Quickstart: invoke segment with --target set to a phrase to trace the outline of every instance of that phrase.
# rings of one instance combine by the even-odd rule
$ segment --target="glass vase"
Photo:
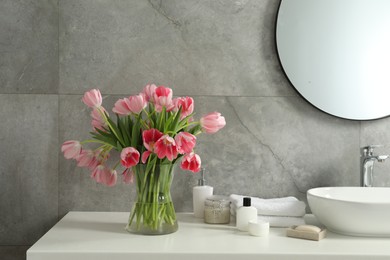
[[[174,168],[175,164],[168,163],[166,164],[140,164],[133,167],[133,169],[136,185],[137,197],[130,213],[129,220],[126,229],[131,233],[150,235],[160,235],[172,233],[178,230],[178,226],[175,211],[170,192],[172,182],[174,174]]]

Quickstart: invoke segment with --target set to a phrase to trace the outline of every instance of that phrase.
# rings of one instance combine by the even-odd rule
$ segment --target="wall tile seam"
[[[58,95],[59,94],[45,93],[0,93],[0,96],[18,96],[16,95],[23,96],[48,96],[57,97]]]
[[[60,94],[59,96],[60,90],[61,75],[60,70],[60,6],[61,0],[57,0],[57,53],[58,51],[57,58],[57,71],[58,75],[57,90],[57,140],[59,146],[61,144],[60,135],[60,116],[61,112],[60,105]],[[60,219],[60,187],[60,157],[61,155],[58,151],[59,155],[57,157],[57,217],[56,215],[57,223]]]
[[[56,161],[57,165],[57,217],[56,215],[57,223],[60,219],[60,213],[59,215],[60,207],[60,158],[62,155],[58,150],[57,163]],[[57,137],[58,145],[59,147],[62,143],[60,139],[60,116],[61,112],[60,105],[60,97],[61,96],[57,95]]]
[[[234,105],[235,104],[232,104],[228,96],[226,99],[227,103],[232,109],[238,120],[241,125],[248,131],[249,135],[253,136],[257,141],[267,149],[269,150],[269,151],[275,159],[278,164],[282,167],[283,171],[287,173],[290,178],[296,189],[299,193],[306,194],[306,191],[304,191],[300,188],[291,172],[287,170],[286,166],[284,164],[284,160],[277,155],[277,154],[273,149],[270,144],[265,143],[265,142],[255,135],[253,132],[242,120]]]
[[[43,92],[4,92],[0,91],[0,95],[10,94],[14,95],[18,94],[25,95],[31,94],[32,95],[57,95],[58,93],[58,91],[50,92],[51,91]]]

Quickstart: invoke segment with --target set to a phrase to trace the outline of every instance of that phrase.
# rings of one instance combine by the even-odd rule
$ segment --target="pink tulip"
[[[168,135],[165,135],[156,141],[154,148],[155,152],[160,159],[167,157],[169,161],[171,161],[176,158],[178,153],[175,141],[173,138]]]
[[[122,179],[125,184],[130,184],[134,182],[134,171],[133,173],[132,168],[127,168],[127,170],[126,168],[122,174]]]
[[[132,113],[137,114],[138,114],[147,106],[147,102],[143,94],[137,94],[139,95],[130,96],[129,99],[129,109]]]
[[[78,163],[77,166],[80,167],[87,167],[91,169],[93,169],[97,167],[98,161],[96,157],[95,156],[95,152],[91,150],[82,150],[78,157],[76,159]]]
[[[135,148],[131,147],[127,147],[127,148],[122,149],[120,157],[121,157],[121,163],[124,167],[129,168],[134,166],[138,164],[140,158],[140,154]]]
[[[157,87],[155,84],[149,84],[145,86],[142,93],[145,95],[145,99],[147,102],[151,101],[149,102],[154,102],[153,98],[155,93],[155,91]]]
[[[180,165],[183,170],[187,170],[191,171],[195,173],[200,171],[201,165],[201,161],[200,156],[192,152],[191,153],[184,155],[181,162],[181,165]]]
[[[193,135],[187,132],[180,132],[175,136],[175,140],[177,148],[177,149],[180,154],[191,153],[196,144],[196,137]]]
[[[174,112],[178,111],[180,107],[182,107],[180,120],[181,119],[182,120],[183,119],[189,115],[193,113],[194,109],[194,102],[193,98],[189,97],[180,97],[173,100],[174,108]]]
[[[93,169],[91,174],[91,178],[93,178],[96,182],[101,183],[104,177],[105,171],[107,170],[105,166],[101,164],[99,165],[94,169]]]
[[[224,117],[218,112],[213,112],[206,115],[200,119],[200,124],[202,128],[202,132],[203,131],[210,134],[215,133],[226,125],[226,122]]]
[[[130,96],[129,98],[119,99],[115,104],[113,110],[113,112],[118,114],[121,115],[130,115],[131,113],[138,114],[147,106],[147,103],[145,99],[143,94],[138,94],[140,95]]]
[[[117,173],[115,170],[111,170],[106,167],[103,165],[99,165],[92,171],[91,178],[94,178],[97,183],[101,183],[104,184],[108,186],[113,186],[116,184],[117,178]]]
[[[105,129],[103,129],[108,127],[108,126],[106,121],[102,114],[103,113],[107,113],[105,109],[102,107],[98,108],[94,108],[91,113],[92,120],[91,124],[94,129],[98,129],[104,131],[105,131]]]
[[[115,185],[117,181],[117,174],[116,170],[108,170],[106,171],[105,171],[103,176],[102,183],[110,187]]]
[[[162,133],[156,129],[152,128],[153,129],[145,130],[142,133],[143,143],[145,147],[149,151],[153,152],[155,143],[159,138],[163,136],[163,133]]]
[[[130,100],[127,98],[122,98],[124,99],[119,99],[115,104],[113,110],[114,113],[121,115],[129,115],[133,112],[130,109]]]
[[[95,107],[100,107],[102,103],[102,97],[100,91],[97,89],[93,89],[86,92],[85,93],[82,99],[82,100],[87,106],[92,108]]]
[[[64,154],[64,157],[67,159],[75,159],[80,155],[82,148],[82,147],[79,141],[72,140],[64,142],[61,148],[61,150]]]
[[[155,108],[157,112],[161,112],[163,107],[167,108],[166,109],[166,111],[171,111],[174,107],[174,105],[172,101],[172,96],[173,94],[172,89],[164,87],[165,86],[160,86],[158,87],[157,87],[154,94],[153,99],[155,106]]]

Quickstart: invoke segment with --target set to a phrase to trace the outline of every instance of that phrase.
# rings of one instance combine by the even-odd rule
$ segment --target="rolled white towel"
[[[275,216],[300,217],[304,216],[306,212],[305,209],[307,205],[303,202],[294,197],[290,196],[288,197],[268,199],[263,199],[255,197],[251,197],[251,205],[257,209],[258,215]],[[231,205],[231,214],[235,216],[237,208],[241,207],[243,202],[243,198],[247,196],[232,194],[230,195]]]
[[[272,216],[258,215],[258,220],[269,222],[271,227],[289,227],[295,225],[301,225],[305,224],[304,218],[302,217],[296,217],[276,216]]]

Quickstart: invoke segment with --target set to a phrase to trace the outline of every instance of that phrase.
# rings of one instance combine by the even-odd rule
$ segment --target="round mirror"
[[[330,114],[347,119],[362,120],[376,119],[390,115],[390,0],[281,0],[276,25],[276,41],[279,58],[286,75],[292,84],[303,97],[316,107]]]

